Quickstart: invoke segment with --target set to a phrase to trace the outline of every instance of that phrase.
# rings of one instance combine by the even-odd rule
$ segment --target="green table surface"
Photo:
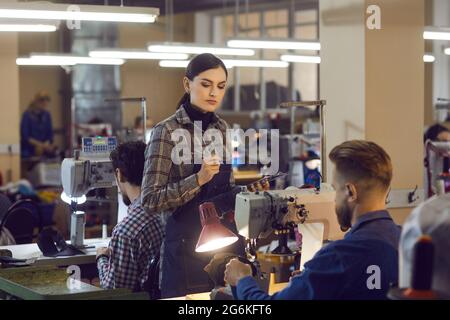
[[[146,292],[134,293],[127,289],[121,289],[105,290],[98,287],[75,280],[72,286],[68,285],[69,274],[64,269],[48,266],[50,267],[30,267],[16,268],[0,269],[0,290],[19,299],[44,300],[51,300],[96,299],[149,299]]]

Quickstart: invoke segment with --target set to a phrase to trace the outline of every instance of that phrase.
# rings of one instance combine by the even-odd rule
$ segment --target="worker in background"
[[[399,288],[412,288],[411,278],[414,261],[414,247],[419,237],[426,235],[431,237],[434,249],[434,253],[432,283],[432,289],[450,296],[450,239],[449,235],[450,225],[450,194],[443,194],[429,199],[415,208],[403,226],[400,243],[400,269]]]
[[[425,143],[428,139],[429,140],[436,142],[446,142],[450,141],[450,130],[446,127],[442,125],[438,124],[433,124],[435,125],[430,126],[425,133],[424,137],[424,141]]]
[[[21,124],[21,154],[22,158],[27,158],[37,156],[47,156],[51,157],[55,155],[56,148],[53,142],[53,131],[51,115],[47,110],[50,100],[50,96],[45,91],[37,93],[22,117]]]
[[[148,278],[150,263],[153,258],[159,256],[160,247],[164,236],[164,231],[159,215],[146,215],[141,204],[141,186],[144,166],[146,145],[142,141],[137,142],[129,142],[119,145],[110,155],[115,173],[118,187],[122,195],[123,201],[128,207],[127,216],[114,228],[108,248],[97,248],[97,264],[101,287],[106,289],[123,288],[128,288],[135,291],[140,291],[144,289],[144,285]]]
[[[430,153],[425,147],[424,154],[425,152],[424,163],[425,168],[424,173],[424,185],[427,186],[427,194],[429,195],[438,193],[436,185],[436,181],[441,173],[444,174],[448,174],[450,165],[450,159],[447,157],[437,156],[430,157]],[[424,135],[424,143],[430,141],[436,143],[441,143],[445,142],[450,143],[450,130],[446,127],[440,124],[434,124],[428,128]]]
[[[173,163],[172,152],[175,145],[171,133],[178,129],[194,138],[194,129],[204,133],[207,129],[218,129],[224,138],[229,125],[215,113],[221,104],[226,90],[228,74],[224,63],[213,54],[200,54],[192,59],[187,67],[183,82],[185,93],[178,104],[175,114],[155,126],[146,151],[146,160],[141,202],[149,214],[165,216],[166,222],[165,237],[161,254],[161,294],[163,298],[183,296],[187,294],[210,291],[213,285],[204,269],[214,255],[202,254],[195,252],[197,241],[202,229],[199,213],[199,205],[211,198],[229,191],[234,184],[233,172],[230,164],[220,163],[220,159],[203,159],[202,163],[194,163],[194,158],[189,162]],[[228,252],[240,255],[245,254],[243,241],[239,241],[223,249]],[[197,151],[203,153],[203,150],[193,150],[192,154]],[[223,149],[227,148],[224,142]]]
[[[293,277],[285,289],[271,296],[260,289],[252,275],[251,267],[234,259],[230,261],[225,270],[225,281],[232,286],[236,286],[235,294],[237,299],[250,300],[278,299],[282,300],[341,299],[385,299],[391,283],[396,283],[398,278],[398,247],[401,229],[393,221],[386,208],[386,201],[392,177],[392,166],[390,158],[384,150],[374,143],[363,141],[348,141],[334,148],[328,156],[334,165],[333,174],[333,186],[336,192],[336,215],[342,230],[349,230],[342,240],[335,241],[325,246],[308,262],[304,266],[304,270]]]

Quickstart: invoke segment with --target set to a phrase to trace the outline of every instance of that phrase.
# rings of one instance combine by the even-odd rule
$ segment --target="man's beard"
[[[338,222],[340,226],[342,231],[345,232],[349,229],[351,228],[352,216],[353,216],[352,211],[348,206],[342,205],[344,206],[336,206],[336,211]]]
[[[128,196],[124,194],[122,194],[122,198],[123,202],[126,206],[128,206],[132,203],[131,202]]]

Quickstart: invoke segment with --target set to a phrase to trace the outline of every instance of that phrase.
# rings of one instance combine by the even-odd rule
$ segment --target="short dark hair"
[[[391,160],[386,151],[374,142],[359,140],[351,140],[343,143],[335,147],[330,153],[329,158],[335,164],[337,173],[355,183],[359,182],[371,185],[375,184],[381,187],[385,190],[389,188],[392,178],[393,172]]]
[[[126,181],[135,186],[141,186],[143,175],[145,159],[145,154],[146,144],[141,141],[133,141],[120,144],[115,150],[111,152],[110,157],[114,170],[120,169],[121,173]]]
[[[439,134],[443,132],[449,132],[449,129],[442,125],[438,124],[435,124],[430,127],[429,127],[424,136],[424,142],[428,141],[426,140],[437,141]]]

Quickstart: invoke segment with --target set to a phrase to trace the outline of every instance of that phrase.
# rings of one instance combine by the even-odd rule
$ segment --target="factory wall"
[[[122,97],[145,96],[148,100],[148,113],[155,123],[164,119],[174,112],[177,102],[183,91],[182,82],[183,73],[182,69],[164,69],[159,67],[157,61],[129,61],[121,67]],[[55,143],[62,148],[65,148],[65,137],[68,133],[69,128],[65,128],[63,119],[64,115],[63,100],[63,80],[65,71],[56,65],[55,67],[18,67],[19,83],[19,110],[20,116],[24,112],[36,93],[43,90],[48,92],[52,98],[49,109],[52,115],[53,125],[55,132]],[[164,17],[160,17],[157,23],[149,26],[126,24],[119,25],[119,47],[124,48],[140,48],[145,49],[145,43],[152,41],[166,42],[166,36],[164,24]],[[27,55],[31,52],[60,52],[60,32],[55,33],[35,34],[22,33],[18,35],[18,40],[15,46],[18,51],[19,55]],[[193,28],[192,15],[184,14],[175,16],[175,41],[183,41],[188,42],[193,41]],[[140,109],[138,105],[124,105],[123,110],[123,126],[133,127],[134,119],[140,115]]]
[[[424,0],[320,0],[322,57],[321,72],[321,98],[328,100],[326,115],[327,145],[327,154],[337,144],[350,139],[362,139],[371,140],[381,145],[391,156],[394,168],[394,176],[391,189],[412,189],[416,186],[423,188],[423,156],[422,135],[424,123],[424,65],[423,61],[424,45],[422,34],[425,22],[424,7]],[[370,5],[378,5],[381,10],[381,29],[370,30],[366,25],[366,19],[370,16],[365,12]],[[389,210],[398,223],[402,223],[412,209],[406,208]],[[331,177],[331,166],[328,166],[328,176]]]
[[[382,145],[391,156],[394,167],[394,175],[392,183],[392,189],[412,189],[416,186],[423,188],[423,147],[424,107],[424,75],[425,69],[423,60],[424,50],[424,41],[422,36],[425,24],[425,0],[366,0],[366,7],[370,5],[379,5],[382,13],[382,30],[366,30],[365,34],[366,38],[366,64],[365,68],[366,76],[366,139],[374,141]],[[405,209],[391,211],[400,222],[411,210]]]
[[[364,1],[358,0],[326,0],[319,2],[320,8],[320,23],[321,55],[322,60],[320,68],[320,98],[328,101],[325,108],[326,148],[327,156],[332,148],[344,141],[348,140],[365,138],[365,72],[365,40]],[[331,166],[327,166],[327,175],[329,183],[331,178]]]
[[[175,112],[177,103],[184,92],[182,84],[182,80],[184,75],[184,70],[177,68],[163,68],[159,67],[158,62],[153,60],[140,60],[138,61],[129,61],[121,67],[122,93],[122,97],[139,97],[143,96],[147,98],[147,112],[155,124],[168,117]],[[160,17],[155,25],[148,26],[121,24],[119,30],[119,46],[122,48],[140,48],[145,49],[146,42],[163,42],[167,40],[164,24],[164,17]],[[194,41],[194,31],[193,14],[179,14],[174,17],[174,41],[181,42],[190,42]],[[130,106],[123,106],[123,124],[128,127],[133,126],[134,120],[140,113],[139,106]]]
[[[49,105],[48,110],[52,116],[53,128],[55,132],[54,138],[56,144],[61,148],[65,148],[65,135],[69,129],[64,127],[63,117],[64,117],[62,98],[62,84],[61,80],[64,70],[58,66],[43,67],[39,66],[31,67],[19,67],[19,87],[20,115],[25,111],[36,93],[40,91],[44,91],[48,92],[52,99]],[[51,33],[19,33],[18,38],[18,50],[19,56],[25,56],[32,52],[59,52],[60,31]]]
[[[424,103],[424,126],[427,127],[435,123],[433,90],[434,84],[434,70],[436,63],[425,63],[425,73],[424,86],[425,90]],[[434,16],[435,0],[425,0],[425,25],[427,26],[434,25]],[[425,41],[425,53],[433,53],[434,41]]]
[[[20,115],[19,106],[19,78],[18,69],[15,63],[17,52],[17,48],[18,38],[16,33],[2,33],[0,36],[0,68],[2,75],[0,78],[0,90],[2,99],[0,108],[1,112],[0,121],[0,171],[5,182],[9,182],[9,180],[16,181],[20,176],[20,158],[18,152],[20,142],[19,127],[11,124],[18,124]],[[8,146],[12,146],[12,155],[8,153]]]

